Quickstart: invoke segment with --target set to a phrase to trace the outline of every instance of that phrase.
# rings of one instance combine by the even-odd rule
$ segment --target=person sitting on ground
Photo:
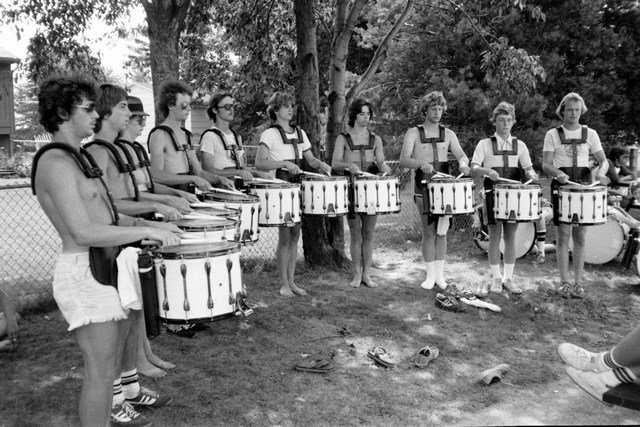
[[[604,394],[612,388],[623,383],[639,383],[640,371],[640,324],[615,345],[611,350],[600,352],[592,352],[570,343],[562,343],[558,348],[558,352],[563,360],[567,364],[566,371],[570,378],[585,391],[602,402]]]
[[[0,351],[11,351],[15,348],[18,337],[19,327],[18,325],[19,317],[12,300],[8,293],[0,287],[0,306],[2,310],[0,313]]]

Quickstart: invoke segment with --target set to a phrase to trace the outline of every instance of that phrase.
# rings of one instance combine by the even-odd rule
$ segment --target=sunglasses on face
[[[223,109],[227,111],[231,111],[233,109],[238,108],[238,104],[234,103],[229,103],[221,106],[217,106],[218,109]]]
[[[179,105],[179,106],[181,110],[186,110],[191,108],[191,104],[187,102],[184,102]]]
[[[133,119],[131,120],[138,122],[138,124],[142,126],[146,125],[146,118],[141,116],[135,116],[131,118]]]
[[[95,111],[95,103],[91,103],[87,105],[77,105],[76,108],[86,110],[87,113],[91,113]]]

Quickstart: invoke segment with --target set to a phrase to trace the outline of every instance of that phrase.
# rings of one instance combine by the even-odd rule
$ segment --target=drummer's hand
[[[185,232],[182,230],[174,224],[173,223],[169,223],[153,221],[149,221],[148,223],[151,227],[166,231],[167,231],[181,235]]]
[[[569,180],[569,176],[566,174],[562,172],[560,174],[556,175],[556,179],[559,183],[564,184],[568,182]]]
[[[290,173],[294,175],[299,175],[301,172],[301,170],[299,166],[292,162],[285,162],[284,168],[288,170],[289,172]]]
[[[494,181],[498,181],[500,178],[500,177],[497,171],[491,169],[487,175],[490,179]]]
[[[424,173],[429,174],[430,174],[434,172],[434,168],[433,167],[429,162],[425,162],[420,168]]]
[[[206,180],[200,177],[196,176],[195,176],[192,181],[193,183],[199,190],[204,191],[208,191],[212,189],[212,187],[210,183]]]
[[[539,179],[538,175],[534,172],[530,173],[529,174],[529,178],[533,181],[538,181]]]
[[[195,194],[190,193],[183,191],[177,190],[179,191],[178,196],[183,199],[190,203],[197,203],[200,201],[199,200]]]
[[[468,166],[460,166],[459,169],[459,171],[463,173],[465,176],[469,176],[471,171],[470,167]]]
[[[170,231],[164,230],[157,228],[152,227],[148,227],[147,232],[146,239],[155,241],[160,242],[161,246],[172,246],[180,244],[180,239],[179,235]]]
[[[390,175],[392,174],[392,170],[387,164],[383,164],[380,168],[380,172],[385,175]]]
[[[596,178],[596,180],[600,181],[601,184],[605,185],[609,185],[611,181],[606,175],[598,175]]]
[[[182,214],[194,211],[190,206],[190,202],[184,198],[175,196],[167,196],[163,201],[165,204],[178,210]],[[197,202],[197,197],[194,196]]]
[[[347,170],[353,175],[355,175],[359,173],[360,172],[360,168],[355,163],[351,163],[348,168]]]
[[[239,176],[241,178],[245,181],[249,181],[253,180],[253,174],[249,171],[245,169],[241,169],[243,170],[237,170],[235,175]]]
[[[231,189],[235,189],[235,186],[233,181],[227,178],[221,176],[217,176],[218,180],[217,184],[223,188]]]
[[[332,168],[327,164],[323,162],[320,162],[320,164],[319,168],[321,172],[327,174],[325,175],[331,176]]]
[[[156,211],[164,216],[164,221],[171,221],[176,220],[182,218],[182,214],[176,209],[172,207],[162,203],[158,203],[156,207]]]

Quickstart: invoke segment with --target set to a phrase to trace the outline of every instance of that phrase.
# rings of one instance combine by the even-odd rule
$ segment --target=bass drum
[[[527,254],[533,247],[535,243],[536,227],[534,222],[524,222],[522,223],[518,223],[516,234],[515,243],[516,258],[520,258]],[[480,231],[479,230],[473,238],[476,245],[487,253],[489,246],[489,242],[488,229],[483,225]],[[500,246],[500,250],[501,254],[504,254],[504,239],[501,239]]]
[[[585,262],[591,264],[604,264],[614,260],[621,252],[624,246],[626,232],[617,220],[609,217],[606,223],[589,227],[586,227],[585,240]],[[569,244],[569,250],[573,251],[573,241],[570,237]]]

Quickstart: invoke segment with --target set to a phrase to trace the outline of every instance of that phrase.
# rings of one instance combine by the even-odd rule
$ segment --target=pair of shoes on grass
[[[450,294],[436,293],[435,305],[439,308],[447,311],[458,312],[464,312],[465,308],[461,306],[456,297]]]
[[[386,368],[392,368],[398,363],[391,358],[391,357],[383,347],[378,347],[376,346],[368,351],[367,356],[371,359],[377,364]]]
[[[564,282],[557,290],[558,294],[564,298],[574,298],[578,299],[584,297],[584,289],[581,283],[575,283],[574,285],[570,285],[568,282]]]

